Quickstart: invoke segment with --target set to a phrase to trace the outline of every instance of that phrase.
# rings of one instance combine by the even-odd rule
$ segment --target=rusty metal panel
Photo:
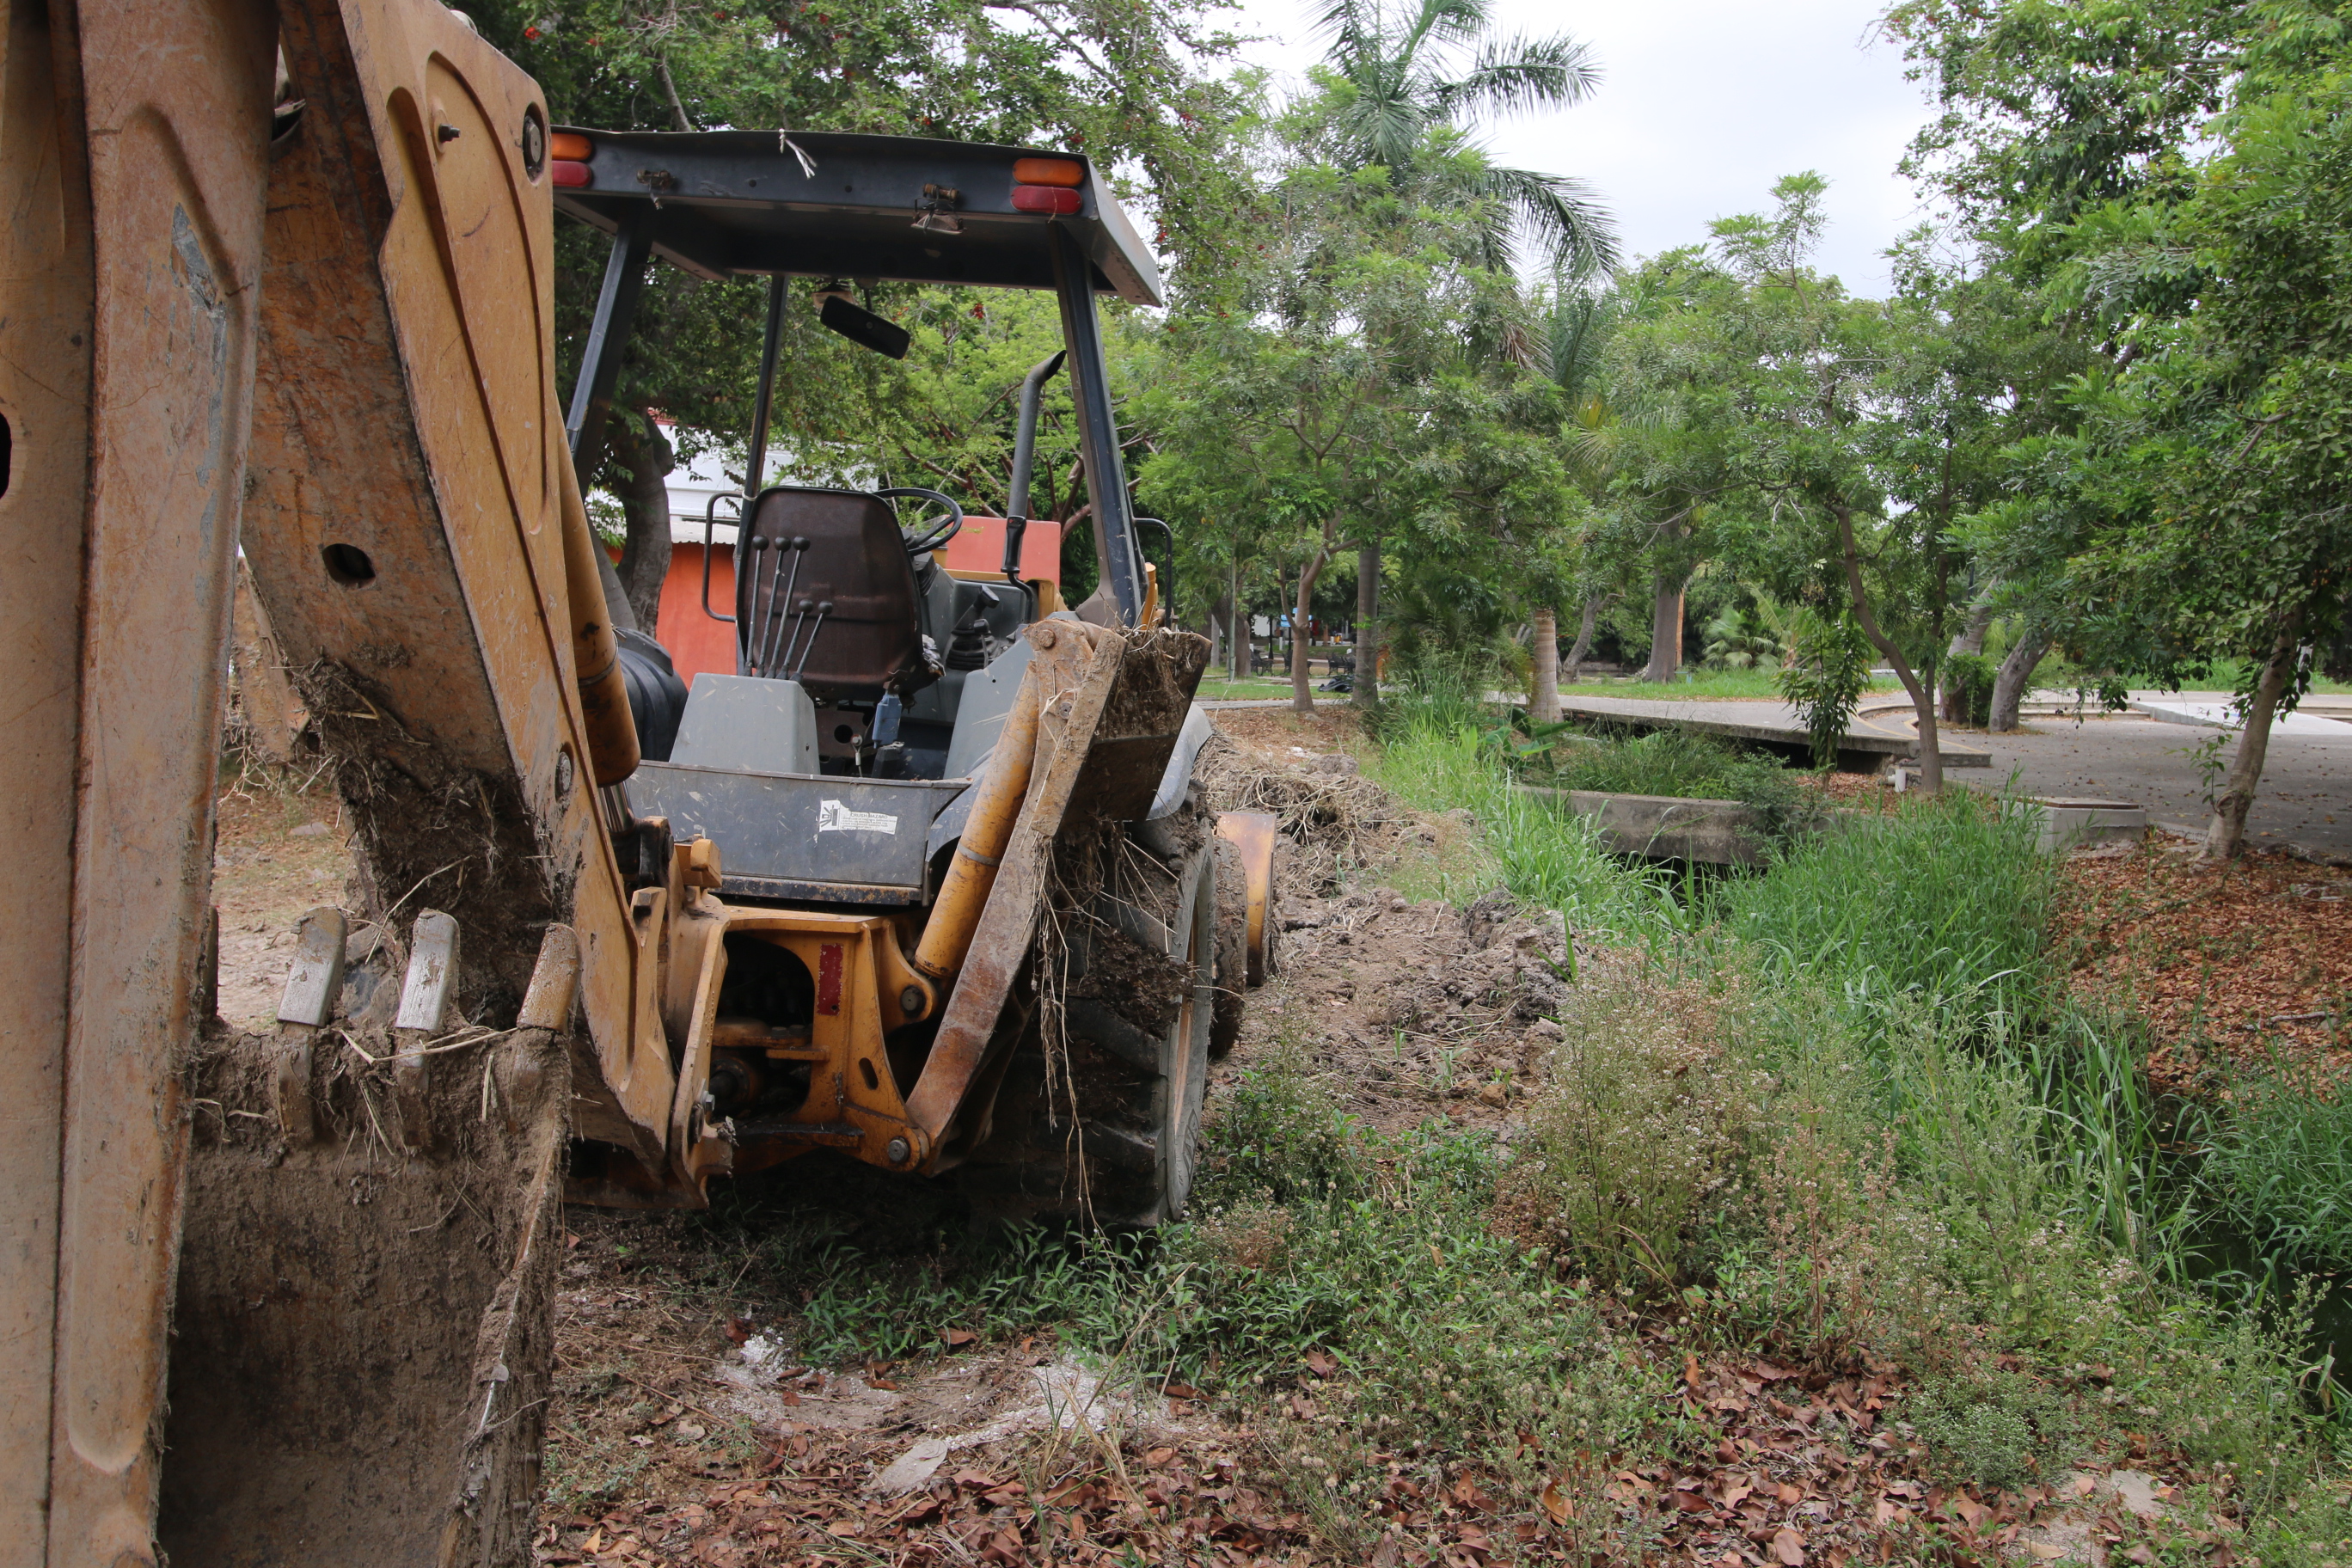
[[[41,1563],[45,1554],[57,1268],[56,1247],[71,928],[60,903],[71,883],[80,703],[79,615],[92,324],[90,234],[82,116],[69,26],[60,36],[43,0],[8,0],[0,61],[0,166],[9,171],[10,196],[0,228],[0,418],[7,421],[10,452],[0,502],[0,680],[13,696],[11,793],[23,828],[16,850],[24,888],[41,894],[0,901],[0,1101],[11,1110],[6,1138],[0,1138],[0,1532],[8,1563]]]
[[[467,930],[463,1005],[509,1004],[526,984],[541,922],[564,919],[578,928],[583,949],[583,996],[593,1043],[577,1059],[582,1131],[656,1158],[670,1119],[674,1078],[659,1027],[645,1028],[656,948],[641,943],[589,779],[592,751],[578,700],[564,552],[569,465],[552,392],[552,211],[542,165],[544,107],[532,82],[443,6],[418,0],[370,5],[298,0],[281,8],[287,66],[305,112],[272,158],[268,253],[247,542],[257,590],[360,823],[362,858],[380,902],[447,909]]]
[[[1039,763],[922,1071],[907,1100],[908,1113],[930,1141],[935,1155],[948,1154],[950,1130],[982,1064],[1017,974],[1026,961],[1051,883],[1054,838],[1076,803],[1074,797],[1122,665],[1127,645],[1122,634],[1077,623],[1045,622],[1027,631],[1034,652],[1024,680],[1035,683],[1040,694]]]
[[[180,1211],[182,1142],[175,1073],[201,1020],[215,755],[254,337],[272,52],[268,9],[239,0],[87,0],[81,5],[10,3],[0,74],[0,132],[13,195],[0,235],[0,415],[10,421],[8,482],[0,498],[7,685],[25,700],[12,770],[27,822],[33,897],[0,931],[0,1088],[12,1110],[0,1298],[7,1337],[0,1490],[10,1561],[150,1563],[167,1315]]]

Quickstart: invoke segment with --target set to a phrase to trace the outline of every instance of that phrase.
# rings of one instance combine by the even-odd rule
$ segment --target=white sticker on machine
[[[817,828],[817,832],[851,831],[877,832],[895,835],[898,819],[897,815],[855,810],[835,798],[821,801]]]

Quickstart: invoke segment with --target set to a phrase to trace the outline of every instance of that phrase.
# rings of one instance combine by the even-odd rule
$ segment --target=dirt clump
[[[1557,911],[1521,912],[1507,893],[1493,892],[1466,908],[1407,899],[1389,887],[1373,887],[1312,901],[1295,901],[1285,910],[1279,1010],[1260,1008],[1248,1034],[1293,1033],[1357,1114],[1372,1126],[1394,1131],[1442,1114],[1456,1121],[1499,1123],[1507,1118],[1560,1032],[1554,1019],[1572,974],[1565,926]]]

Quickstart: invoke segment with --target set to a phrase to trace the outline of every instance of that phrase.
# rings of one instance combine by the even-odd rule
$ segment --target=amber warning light
[[[593,174],[590,164],[594,147],[588,137],[572,132],[557,132],[550,140],[551,171],[553,184],[562,187],[585,188],[593,186]]]
[[[1013,166],[1014,184],[1012,193],[1012,205],[1017,212],[1064,215],[1078,213],[1083,203],[1080,189],[1086,179],[1086,164],[1072,159],[1029,157],[1017,160]]]

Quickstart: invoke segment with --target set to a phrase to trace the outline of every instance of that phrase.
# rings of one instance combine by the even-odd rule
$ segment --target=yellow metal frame
[[[720,1050],[761,1056],[770,1062],[806,1062],[811,1069],[809,1095],[800,1107],[753,1142],[732,1144],[726,1169],[736,1175],[773,1165],[819,1148],[835,1148],[887,1169],[911,1170],[929,1154],[929,1138],[910,1117],[887,1053],[887,1034],[930,1015],[938,1005],[932,981],[917,971],[904,951],[901,916],[746,908],[726,910],[726,935],[753,934],[799,959],[815,984],[815,1006],[806,1044],[731,1040],[716,1017],[718,965],[704,987],[706,998],[689,1045],[688,1081],[703,1081]],[[715,1167],[693,1173],[704,1179]]]

